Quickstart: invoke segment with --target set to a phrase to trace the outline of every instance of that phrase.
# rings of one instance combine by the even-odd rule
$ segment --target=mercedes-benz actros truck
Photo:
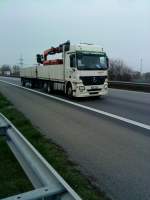
[[[44,52],[43,54],[37,54],[37,66],[23,68],[20,73],[21,78],[21,82],[23,86],[29,86],[32,88],[42,88],[51,94],[55,90],[60,90],[64,92],[67,96],[72,97],[85,97],[96,96],[107,95],[108,91],[108,73],[109,61],[106,52],[99,46],[91,44],[85,43],[76,44],[74,45],[68,41],[62,44],[57,47],[52,47]]]

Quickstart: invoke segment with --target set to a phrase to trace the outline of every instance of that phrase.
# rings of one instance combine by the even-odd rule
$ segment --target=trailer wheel
[[[73,92],[71,84],[68,84],[67,87],[66,93],[69,98],[73,98]]]
[[[52,91],[52,87],[50,83],[48,83],[47,89],[47,93],[50,93],[51,95]]]
[[[33,88],[31,89],[35,88],[34,80],[31,80],[30,83],[30,88]]]
[[[21,78],[21,84],[24,88],[25,86],[25,82],[23,78]]]
[[[53,84],[51,82],[47,82],[44,86],[44,90],[47,94],[48,93],[52,94],[53,92]]]

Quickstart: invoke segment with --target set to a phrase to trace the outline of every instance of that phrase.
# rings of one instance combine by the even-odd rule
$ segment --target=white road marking
[[[19,85],[14,84],[6,81],[0,80],[0,82],[2,82],[19,88],[30,91],[30,92],[34,92],[34,93],[42,95],[50,98],[53,99],[63,102],[79,107],[93,112],[98,113],[102,115],[116,119],[127,123],[130,124],[149,130],[150,130],[150,125],[144,124],[140,122],[139,122],[126,118],[110,113],[100,110],[87,106],[85,106],[81,104],[77,103],[64,99],[62,99],[62,98],[47,94],[34,90],[29,88],[23,87]]]

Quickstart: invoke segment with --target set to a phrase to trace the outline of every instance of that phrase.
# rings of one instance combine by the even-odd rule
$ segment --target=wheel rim
[[[49,94],[51,91],[51,89],[49,85],[48,84],[47,91]]]

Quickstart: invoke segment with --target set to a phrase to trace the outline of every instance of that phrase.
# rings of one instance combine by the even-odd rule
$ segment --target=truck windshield
[[[77,57],[77,68],[80,70],[106,70],[108,68],[108,64],[106,55],[94,54],[77,54],[76,59]]]

